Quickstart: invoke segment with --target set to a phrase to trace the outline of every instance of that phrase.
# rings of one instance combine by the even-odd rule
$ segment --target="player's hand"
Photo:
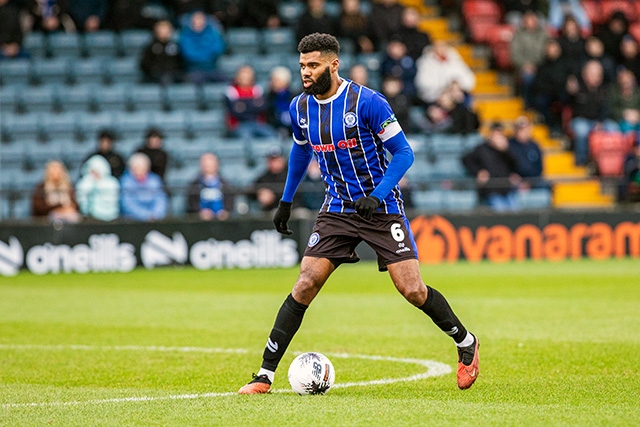
[[[285,202],[281,200],[275,213],[273,219],[274,224],[276,229],[280,234],[290,235],[294,232],[288,228],[287,223],[291,214],[291,210],[292,202]]]
[[[369,220],[371,219],[374,211],[380,204],[380,200],[373,196],[368,196],[359,198],[355,203],[355,209],[358,214],[364,219]]]

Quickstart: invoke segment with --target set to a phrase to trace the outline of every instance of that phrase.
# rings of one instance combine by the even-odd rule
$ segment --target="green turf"
[[[261,353],[276,312],[296,278],[297,270],[198,271],[187,269],[138,270],[129,274],[35,276],[27,273],[0,281],[0,426],[185,426],[304,425],[555,426],[640,426],[640,314],[640,261],[627,259],[597,262],[465,264],[423,267],[423,279],[446,295],[459,316],[481,339],[481,377],[469,391],[457,390],[454,373],[416,381],[333,389],[326,396],[298,396],[287,392],[264,396],[240,396],[233,393],[259,368]],[[274,390],[287,390],[286,369],[297,350],[433,360],[455,368],[456,355],[453,343],[418,310],[406,303],[393,287],[386,274],[377,273],[374,264],[345,265],[335,273],[309,311],[279,370]],[[422,366],[390,360],[376,360],[332,357],[337,373],[337,384],[406,377],[427,371]],[[126,401],[116,398],[149,398]]]

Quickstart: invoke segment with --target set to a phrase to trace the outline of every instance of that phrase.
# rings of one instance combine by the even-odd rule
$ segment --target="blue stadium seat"
[[[58,105],[62,111],[75,112],[87,112],[95,109],[93,98],[95,93],[98,92],[100,86],[89,84],[79,84],[81,85],[69,86],[58,86],[56,93]]]
[[[415,134],[407,133],[407,138],[409,143],[411,147],[414,152],[415,156],[423,158],[427,158],[430,153],[428,141],[426,136],[421,134]]]
[[[3,85],[28,85],[31,81],[31,68],[32,70],[31,62],[27,59],[16,59],[12,60],[0,61],[0,80]]]
[[[32,31],[25,35],[22,45],[23,49],[33,58],[37,57],[40,58],[46,56],[47,50],[44,34],[42,32]]]
[[[16,169],[22,169],[24,160],[26,159],[25,144],[21,141],[14,141],[11,143],[0,144],[0,168],[2,173],[0,173],[3,179],[3,189],[5,186],[4,178],[7,178],[10,182],[11,178],[6,175],[11,175],[11,170]]]
[[[150,124],[150,114],[146,111],[138,111],[136,112],[118,112],[114,113],[114,120],[113,125],[119,137],[124,139],[133,138],[137,138],[141,141],[143,140],[145,133]]]
[[[467,174],[466,170],[463,165],[460,159],[455,157],[445,157],[437,160],[433,165],[433,177],[436,179],[457,179],[464,178]]]
[[[99,86],[93,94],[93,101],[97,110],[106,112],[117,111],[126,111],[129,107],[128,98],[131,88],[131,84],[125,83],[116,84],[105,86]]]
[[[271,54],[269,55],[263,55],[255,56],[252,65],[256,73],[256,80],[263,82],[268,82],[271,70],[275,67],[282,65],[282,56],[275,54]]]
[[[33,190],[36,185],[43,180],[43,169],[33,169],[31,170],[24,170],[23,172],[16,176],[15,185],[15,189],[20,191],[24,196],[30,198]]]
[[[220,109],[224,107],[225,103],[225,96],[228,84],[224,83],[210,83],[202,86],[201,97],[201,102],[202,106],[206,109]]]
[[[84,161],[96,148],[96,144],[94,141],[86,140],[81,141],[65,140],[61,140],[59,141],[51,141],[50,144],[58,144],[61,148],[61,156],[63,161],[72,175],[72,179],[77,179],[80,175],[80,169]]]
[[[188,124],[190,133],[194,138],[223,136],[226,132],[226,128],[224,114],[223,110],[212,110],[204,112],[196,111],[189,114],[188,119],[189,117]]]
[[[425,190],[423,191],[414,191],[411,193],[413,202],[416,209],[423,211],[439,211],[443,209],[444,203],[444,190]]]
[[[198,167],[200,156],[208,150],[204,150],[200,145],[189,144],[185,139],[177,138],[168,138],[165,142],[164,146],[169,151],[172,161],[172,165],[175,163],[180,169]],[[192,180],[197,173],[190,175]]]
[[[187,114],[182,111],[173,111],[169,112],[152,112],[150,116],[149,123],[153,126],[161,128],[166,138],[184,138],[188,131],[188,127]]]
[[[69,59],[64,57],[48,59],[36,59],[32,60],[32,76],[34,81],[38,84],[65,84],[69,82],[71,73]]]
[[[98,32],[86,33],[84,36],[84,52],[87,56],[94,57],[109,57],[111,58],[117,56],[119,52],[118,40],[114,32],[108,31],[96,31]]]
[[[469,151],[473,149],[484,141],[484,137],[481,134],[477,133],[473,133],[466,135],[464,138],[464,145],[465,151]]]
[[[445,209],[455,212],[468,211],[472,210],[478,206],[478,195],[476,190],[458,190],[456,191],[447,191],[444,195],[444,205]]]
[[[437,158],[450,157],[455,157],[460,158],[464,150],[464,138],[462,135],[435,133],[429,135],[429,143],[431,150],[431,154]]]
[[[264,171],[264,167],[260,166],[253,168],[248,167],[242,160],[230,159],[221,163],[221,176],[230,184],[240,188],[251,185]]]
[[[280,16],[283,22],[289,26],[295,27],[298,21],[298,18],[304,13],[305,6],[302,2],[296,1],[288,1],[282,2],[278,5],[278,16]]]
[[[114,145],[115,151],[122,155],[126,159],[140,147],[143,142],[143,137],[139,135],[135,137],[122,138],[117,139]]]
[[[229,48],[233,54],[248,54],[255,55],[259,53],[262,44],[261,41],[261,33],[257,28],[243,27],[231,27],[233,28],[228,28],[225,34],[226,41]]]
[[[62,139],[71,140],[78,138],[79,134],[79,118],[78,113],[72,112],[64,112],[59,114],[43,114],[42,127],[42,133],[44,138],[49,141]]]
[[[138,57],[127,57],[120,59],[115,59],[107,62],[108,82],[113,84],[120,83],[137,83],[141,81],[142,74],[139,65]]]
[[[41,139],[41,125],[42,117],[41,113],[15,114],[7,113],[3,115],[1,123],[2,127],[3,140],[15,141],[28,140],[37,140]]]
[[[173,110],[195,110],[199,108],[200,104],[200,97],[199,88],[192,84],[175,84],[167,86],[166,91],[166,101],[168,109]]]
[[[252,64],[254,59],[253,55],[239,54],[233,55],[226,55],[220,58],[217,63],[218,71],[222,74],[225,79],[230,80],[234,77],[237,70],[243,65]]]
[[[262,35],[263,48],[266,53],[269,54],[295,53],[297,45],[294,29],[290,27],[281,27],[270,29],[268,28],[263,30]]]
[[[78,140],[82,140],[84,141],[89,140],[94,141],[97,137],[98,132],[104,129],[113,129],[114,125],[114,118],[112,114],[104,112],[96,113],[84,113],[80,112],[78,115]]]
[[[138,84],[131,87],[128,94],[129,107],[136,111],[160,111],[164,109],[165,101],[165,94],[162,86],[153,84]]]
[[[528,191],[522,191],[518,192],[518,204],[521,209],[526,210],[544,209],[548,208],[551,204],[551,190],[544,188],[539,188],[537,189],[531,189]]]
[[[101,84],[108,80],[108,75],[105,69],[105,62],[110,60],[98,57],[96,58],[78,59],[73,61],[73,63],[70,69],[70,73],[71,81],[76,84]]]
[[[45,85],[43,86],[28,86],[23,88],[16,96],[19,110],[23,112],[46,112],[48,113],[56,111],[58,108],[57,104],[56,89],[55,85]]]
[[[31,169],[42,171],[47,162],[54,160],[62,160],[62,150],[60,144],[48,143],[34,143],[33,145],[25,146],[27,161]]]
[[[247,153],[244,140],[237,138],[220,138],[216,139],[212,139],[212,145],[211,149],[220,159],[222,164],[229,162],[236,163],[247,164]]]
[[[145,30],[132,30],[124,30],[120,35],[120,39],[119,43],[120,49],[120,54],[123,56],[138,58],[146,46],[152,40],[152,35],[151,31]]]
[[[0,86],[0,114],[8,113],[12,113],[17,112],[19,105],[17,97],[18,92],[23,90],[28,86],[22,85],[10,85],[6,86]]]
[[[74,33],[56,32],[48,35],[47,38],[48,54],[53,57],[59,57],[76,58],[82,56],[82,43],[79,33]]]
[[[407,172],[406,175],[408,180],[412,183],[426,183],[432,180],[434,175],[434,169],[433,164],[428,162],[425,158],[416,157],[413,164]]]

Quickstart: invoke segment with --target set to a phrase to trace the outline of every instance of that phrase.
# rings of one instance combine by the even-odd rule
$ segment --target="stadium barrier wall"
[[[59,273],[128,272],[139,266],[148,269],[164,266],[190,265],[201,270],[237,268],[284,268],[296,265],[300,260],[313,224],[313,219],[292,220],[289,225],[295,234],[284,237],[274,230],[270,220],[239,219],[222,222],[210,222],[177,220],[147,223],[119,223],[39,224],[3,224],[0,228],[0,275],[11,276],[25,268],[35,274]],[[604,259],[615,257],[640,257],[640,214],[631,212],[596,212],[574,213],[540,212],[536,213],[505,215],[490,214],[417,216],[410,220],[421,262],[427,264],[466,261],[508,262],[528,259],[556,261],[581,258]],[[357,250],[361,259],[375,260],[374,252],[362,243]]]

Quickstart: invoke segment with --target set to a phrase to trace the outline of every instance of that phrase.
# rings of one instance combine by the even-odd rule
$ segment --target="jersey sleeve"
[[[389,104],[381,94],[374,92],[368,104],[367,119],[370,129],[375,132],[380,139],[384,142],[402,132],[402,129],[393,112]]]
[[[293,138],[296,143],[300,145],[304,145],[308,142],[303,130],[300,125],[300,120],[298,107],[298,103],[300,99],[300,96],[296,96],[291,102],[289,108],[289,113],[290,115],[293,134]],[[306,118],[303,119],[306,120]]]

